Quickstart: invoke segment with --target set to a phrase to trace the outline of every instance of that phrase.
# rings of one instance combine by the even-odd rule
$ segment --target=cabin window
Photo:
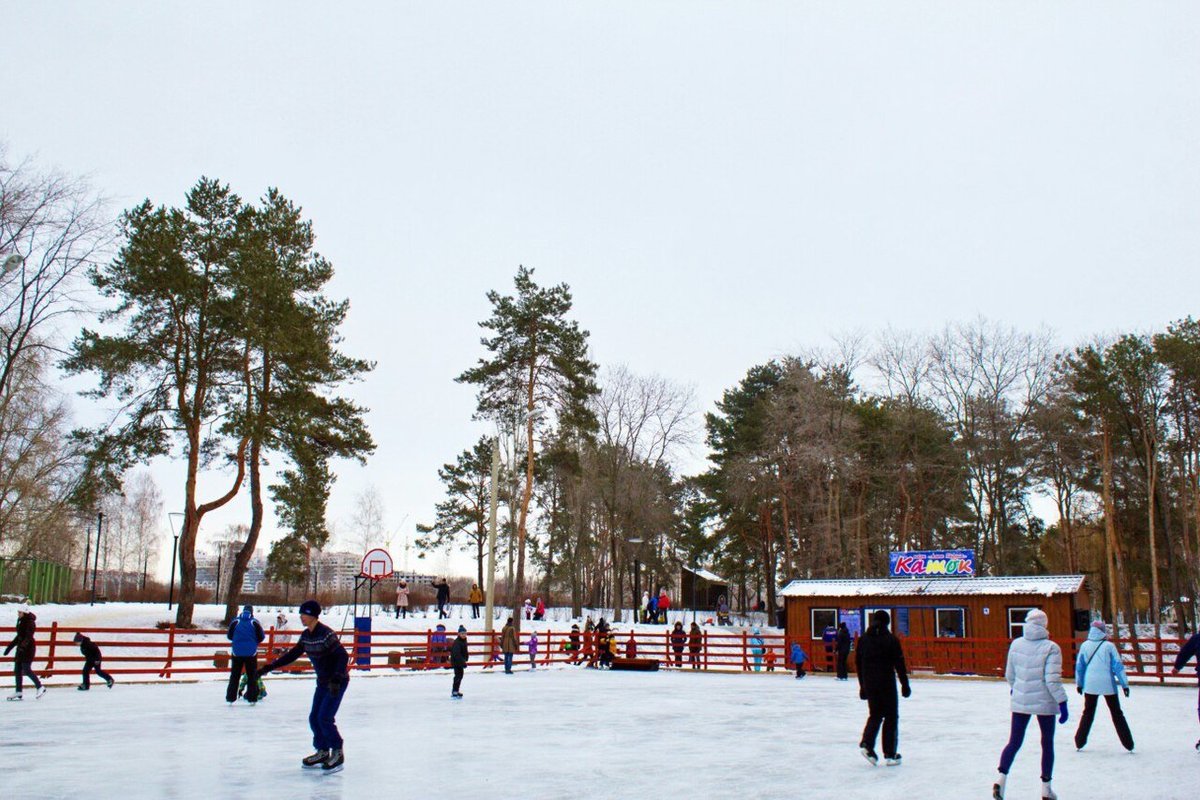
[[[937,608],[936,613],[936,637],[941,638],[962,638],[965,634],[965,614],[963,608]]]
[[[811,639],[816,640],[821,640],[827,628],[831,627],[836,629],[838,612],[833,608],[813,608],[811,611]]]
[[[1008,631],[1010,640],[1023,636],[1025,616],[1037,607],[1008,607]]]

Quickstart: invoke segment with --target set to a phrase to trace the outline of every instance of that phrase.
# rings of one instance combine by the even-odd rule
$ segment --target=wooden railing
[[[189,679],[227,673],[230,643],[222,629],[79,627],[54,624],[37,632],[34,671],[42,677],[77,677],[85,659],[72,639],[76,631],[86,634],[102,650],[104,670],[119,678],[147,681]],[[633,636],[637,657],[658,660],[663,668],[742,672],[791,671],[790,642],[781,634],[763,633],[757,639],[751,632],[705,628],[695,650],[690,636],[679,645],[672,641],[670,629],[652,632],[636,631]],[[373,631],[369,633],[344,630],[340,632],[355,671],[440,669],[449,666],[449,649],[455,635],[447,630],[441,642],[437,631]],[[1009,640],[971,638],[901,638],[909,672],[1003,677]],[[1174,676],[1170,671],[1183,639],[1139,639],[1135,645],[1131,640],[1115,640],[1131,682],[1183,683],[1196,680],[1191,669]],[[567,631],[538,631],[538,647],[533,663],[539,667],[566,664],[594,667],[599,660],[596,634],[581,633],[577,651]],[[493,668],[500,662],[500,633],[468,632],[469,667]],[[296,643],[301,631],[268,628],[259,652],[260,664],[286,651]],[[809,659],[806,670],[834,672],[835,657],[831,643],[800,642]],[[1064,654],[1064,678],[1073,677],[1075,658],[1083,640],[1058,640]],[[528,630],[521,634],[519,650],[512,659],[517,668],[529,668]],[[630,635],[627,630],[615,632],[618,657],[628,655]],[[285,671],[308,672],[308,661],[302,657]],[[12,676],[12,661],[0,660],[0,676]],[[0,641],[7,643],[14,636],[14,628],[0,628]],[[853,652],[848,659],[850,672],[855,671]]]

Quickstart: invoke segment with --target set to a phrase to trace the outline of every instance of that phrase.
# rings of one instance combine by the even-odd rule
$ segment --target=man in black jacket
[[[439,619],[445,619],[450,617],[449,611],[450,589],[446,578],[441,578],[439,583],[435,583],[436,593],[436,601]]]
[[[15,694],[9,696],[8,700],[22,700],[23,696],[22,677],[29,677],[36,688],[36,698],[40,698],[47,691],[31,668],[36,651],[36,616],[26,604],[21,604],[17,611],[16,635],[3,652],[5,656],[15,648],[13,671],[15,682]]]
[[[263,667],[260,674],[263,675],[294,662],[302,654],[307,655],[316,674],[317,683],[309,719],[316,751],[301,761],[305,768],[321,768],[328,773],[340,771],[344,766],[343,740],[336,726],[335,716],[348,684],[348,655],[333,630],[317,620],[322,609],[315,600],[307,600],[299,608],[300,617],[305,629],[296,645],[283,655]]]
[[[465,626],[460,625],[455,639],[450,648],[450,660],[453,671],[452,698],[460,698],[464,695],[459,691],[466,666],[468,662],[468,650]]]
[[[868,631],[858,640],[856,663],[861,699],[868,701],[869,716],[863,732],[860,748],[863,755],[873,766],[879,762],[874,747],[881,723],[883,731],[882,752],[889,767],[901,764],[901,756],[897,751],[898,729],[898,702],[896,682],[898,676],[903,696],[909,698],[911,691],[900,642],[889,630],[890,616],[886,610],[878,610],[873,614]]]
[[[104,680],[110,690],[114,682],[112,677],[101,669],[102,655],[100,649],[91,639],[78,631],[72,639],[79,645],[81,653],[86,659],[82,670],[82,684],[76,688],[82,691],[87,691],[90,687],[90,673],[94,669],[97,676]]]
[[[848,680],[847,662],[851,647],[851,636],[845,622],[840,622],[835,637],[837,680]]]

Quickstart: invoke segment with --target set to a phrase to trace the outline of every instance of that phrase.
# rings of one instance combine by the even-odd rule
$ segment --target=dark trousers
[[[683,666],[683,646],[672,646],[675,654],[675,664],[679,667]]]
[[[1104,695],[1115,730],[1122,745],[1128,750],[1132,751],[1134,747],[1134,741],[1127,721],[1120,706],[1118,697],[1115,693],[1110,695]],[[1087,742],[1090,730],[1093,723],[1100,695],[1092,694],[1085,694],[1085,701],[1084,708],[1074,740],[1077,749],[1082,749]]]
[[[888,758],[896,755],[898,740],[898,697],[894,690],[890,693],[868,695],[869,715],[862,736],[861,745],[873,751],[877,735],[882,724],[882,746],[884,758]]]
[[[107,683],[112,681],[111,676],[102,670],[101,661],[99,660],[86,659],[82,671],[82,685],[87,689],[90,685],[90,674],[93,669],[98,677],[102,679]]]
[[[1002,752],[998,771],[1007,775],[1014,759],[1022,744],[1031,715],[1012,712],[1010,739]],[[1042,758],[1041,763],[1041,779],[1046,782],[1051,780],[1054,762],[1054,737],[1055,715],[1036,715],[1041,733]]]
[[[38,690],[42,685],[39,679],[34,673],[32,669],[32,661],[27,661],[18,660],[14,662],[15,690],[18,695],[23,692],[23,677],[27,676]]]
[[[806,674],[802,663],[798,663],[795,665],[796,669],[796,678],[803,678]]]
[[[513,653],[507,652],[503,654],[504,668],[505,673],[512,673]]]
[[[437,607],[439,619],[449,618],[449,614],[446,605],[446,601],[441,600],[439,599],[437,603]]]
[[[848,653],[837,652],[836,661],[837,678],[844,680],[848,678],[848,666],[847,668]]]
[[[231,667],[226,696],[226,701],[231,703],[236,700],[239,680],[244,669],[247,678],[247,685],[245,696],[249,702],[256,702],[258,698],[258,681],[256,656],[232,656]]]
[[[479,615],[480,603],[472,603],[472,618],[475,619],[479,618],[480,614]]]
[[[700,650],[689,650],[689,661],[693,669],[701,669],[701,665]]]
[[[453,669],[453,674],[452,693],[458,693],[460,689],[461,684],[464,674],[464,667],[454,666]]]
[[[313,733],[313,745],[317,750],[328,749],[342,749],[343,740],[336,726],[335,716],[348,686],[344,684],[336,695],[330,692],[328,687],[318,684],[314,693],[309,719],[310,727]]]

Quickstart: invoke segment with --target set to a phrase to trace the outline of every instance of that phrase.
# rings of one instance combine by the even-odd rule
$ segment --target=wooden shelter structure
[[[1051,638],[1061,645],[1064,655],[1064,676],[1072,676],[1075,635],[1085,632],[1090,622],[1090,598],[1082,575],[1000,577],[797,580],[786,585],[779,593],[785,600],[787,641],[799,641],[819,665],[832,658],[827,643],[839,623],[845,622],[853,637],[860,635],[877,609],[889,611],[894,634],[913,643],[905,646],[910,667],[929,666],[937,671],[1002,674],[1008,643],[1023,633],[1025,615],[1035,607],[1047,613]]]

